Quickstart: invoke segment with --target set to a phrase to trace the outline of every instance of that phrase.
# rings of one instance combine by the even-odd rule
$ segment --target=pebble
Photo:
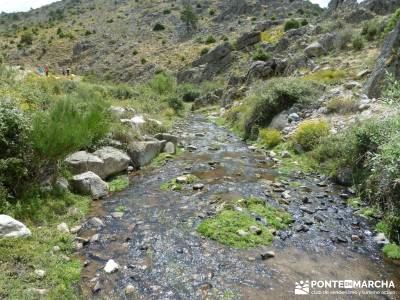
[[[303,224],[301,225],[300,225],[295,228],[296,232],[307,232],[309,231],[309,227],[307,225]]]
[[[35,275],[39,278],[40,278],[40,279],[45,277],[46,273],[44,270],[43,270],[38,269],[34,271]]]
[[[74,234],[78,233],[82,228],[82,226],[78,225],[73,227],[70,229],[70,231],[73,235]]]
[[[67,224],[66,223],[62,223],[58,225],[57,226],[57,230],[60,232],[65,233],[69,233],[70,231]]]
[[[125,290],[124,290],[126,295],[128,295],[133,294],[136,290],[136,289],[132,284],[128,284],[125,288]]]
[[[275,252],[273,251],[266,251],[268,252],[264,252],[260,254],[262,260],[267,260],[267,259],[275,257]]]
[[[60,251],[60,247],[56,245],[56,246],[53,247],[53,251],[56,252]]]
[[[247,236],[249,233],[243,230],[239,229],[237,232],[238,235],[241,236]]]
[[[193,190],[202,190],[204,188],[204,184],[200,183],[197,184],[196,183],[193,187]]]
[[[122,218],[124,214],[123,212],[114,212],[110,214],[112,215],[111,216],[114,218],[119,219],[117,218]]]
[[[100,281],[97,281],[95,285],[92,290],[92,293],[96,293],[100,291],[102,287]]]
[[[105,226],[104,222],[99,218],[97,217],[92,217],[89,221],[90,224],[96,227],[101,227]]]
[[[314,214],[315,212],[315,210],[314,209],[303,206],[298,207],[301,208],[299,209],[309,214]]]
[[[362,239],[357,235],[352,235],[351,238],[352,241],[358,241]]]
[[[112,259],[109,259],[104,268],[104,271],[107,273],[112,273],[118,270],[119,269],[119,265]]]
[[[196,151],[198,148],[197,147],[193,145],[189,145],[188,147],[187,145],[187,149],[191,152],[192,151]]]
[[[262,232],[262,230],[258,227],[254,225],[253,225],[249,227],[249,231],[258,235],[260,235]]]
[[[184,184],[187,183],[188,179],[188,176],[180,176],[176,178],[176,183],[180,184]]]

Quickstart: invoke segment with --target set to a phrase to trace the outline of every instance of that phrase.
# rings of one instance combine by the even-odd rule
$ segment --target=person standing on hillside
[[[47,66],[45,66],[44,71],[45,71],[45,75],[48,76],[49,74],[49,67]]]
[[[70,74],[70,69],[68,66],[66,70],[66,75],[69,76]]]

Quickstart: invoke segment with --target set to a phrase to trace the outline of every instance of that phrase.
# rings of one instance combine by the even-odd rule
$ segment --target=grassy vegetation
[[[185,148],[177,147],[176,146],[176,150],[175,154],[162,153],[160,154],[152,161],[150,166],[157,167],[163,166],[166,162],[167,161],[175,158],[183,154],[185,150],[183,149]]]
[[[199,180],[196,176],[192,175],[185,175],[181,176],[186,178],[186,181],[181,183],[181,182],[178,183],[176,178],[166,182],[160,185],[160,189],[164,190],[165,191],[173,190],[176,191],[181,191],[184,187],[184,185],[187,185],[192,184],[198,181]]]
[[[238,132],[241,132],[245,139],[254,139],[257,137],[259,128],[267,127],[270,123],[274,116],[296,104],[304,105],[305,103],[309,103],[316,94],[316,87],[311,83],[300,79],[292,78],[278,79],[272,79],[265,83],[258,85],[246,99],[242,105],[236,107],[230,111],[227,119]]]
[[[391,259],[400,260],[400,246],[395,244],[386,244],[383,249],[383,253],[389,258]]]
[[[224,208],[214,217],[204,221],[198,226],[197,230],[200,234],[226,245],[238,248],[247,248],[262,245],[269,245],[273,239],[273,234],[270,230],[281,230],[287,228],[288,224],[292,222],[291,216],[287,213],[270,205],[259,199],[253,198],[248,199],[240,199],[230,203],[226,203]],[[257,222],[252,214],[255,214],[267,220],[268,227],[264,226],[261,222]],[[250,226],[255,226],[261,230],[261,232],[252,232]],[[241,211],[234,208],[240,207]]]
[[[342,82],[346,79],[347,75],[347,74],[344,70],[340,70],[332,69],[330,70],[320,70],[309,74],[304,77],[305,80],[310,80],[318,83],[327,84],[338,84]]]
[[[32,236],[24,239],[0,239],[0,298],[5,299],[39,299],[38,294],[32,289],[47,289],[47,299],[78,299],[79,296],[74,286],[78,284],[80,279],[81,261],[74,253],[73,235],[59,232],[56,227],[59,223],[66,222],[70,227],[80,223],[89,209],[90,199],[70,194],[63,195],[50,195],[45,198],[35,198],[28,202],[19,202],[16,206],[11,206],[4,212],[26,223],[32,232]],[[37,268],[46,271],[44,278],[40,279],[33,273]],[[68,212],[68,207],[74,207],[78,210]],[[58,246],[61,251],[54,251],[53,246]]]
[[[116,192],[121,191],[129,187],[129,178],[126,176],[120,176],[118,177],[113,179],[112,181],[108,182],[110,192]]]
[[[322,138],[327,136],[329,134],[330,126],[327,121],[323,120],[308,120],[301,123],[296,130],[292,136],[291,139],[294,144],[300,146],[302,150],[306,151],[310,151],[320,143]]]
[[[258,138],[257,142],[262,146],[269,148],[273,148],[280,144],[282,141],[282,135],[280,131],[275,129],[266,128],[259,130]]]

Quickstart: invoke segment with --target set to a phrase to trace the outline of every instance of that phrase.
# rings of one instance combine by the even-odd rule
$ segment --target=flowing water
[[[344,191],[333,185],[321,186],[322,179],[316,175],[300,175],[284,180],[278,179],[276,171],[263,153],[250,150],[241,140],[203,116],[191,116],[176,125],[175,132],[180,136],[184,145],[194,145],[198,149],[184,154],[160,167],[148,167],[132,176],[130,188],[94,204],[92,215],[101,218],[106,226],[95,228],[88,222],[81,235],[87,238],[98,232],[100,240],[83,246],[82,255],[87,265],[84,269],[81,286],[85,299],[287,299],[294,297],[295,282],[302,280],[391,280],[400,288],[400,266],[384,260],[368,231],[372,231],[365,219],[355,215],[353,211],[339,195]],[[288,230],[278,233],[273,243],[268,249],[277,253],[274,258],[263,260],[259,257],[260,248],[245,250],[234,249],[202,237],[195,230],[201,221],[214,213],[219,201],[254,195],[274,205],[281,206],[292,214],[295,220]],[[181,191],[162,191],[160,185],[185,173],[195,174],[205,186],[202,191],[194,191],[189,184]],[[315,299],[396,299],[396,295],[346,295],[310,296]],[[266,192],[271,186],[290,191],[291,198],[285,204],[279,203]],[[103,268],[108,259],[114,259],[121,267],[116,273],[105,274]],[[124,289],[129,283],[135,287],[134,294],[126,295]],[[122,218],[112,216],[113,212],[120,211],[123,206],[124,212]],[[361,236],[361,241],[351,241],[351,235]],[[306,195],[311,203],[304,204],[301,199]],[[304,223],[311,224],[306,226],[307,231],[301,229]],[[99,289],[93,292],[96,281]]]

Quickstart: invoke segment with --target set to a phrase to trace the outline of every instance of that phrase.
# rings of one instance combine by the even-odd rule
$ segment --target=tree
[[[181,19],[186,25],[188,31],[191,29],[196,29],[198,21],[198,17],[190,4],[185,4],[183,9],[181,13]]]
[[[26,32],[21,35],[21,36],[19,44],[17,45],[19,49],[26,47],[31,46],[33,42],[33,34],[30,32]]]

